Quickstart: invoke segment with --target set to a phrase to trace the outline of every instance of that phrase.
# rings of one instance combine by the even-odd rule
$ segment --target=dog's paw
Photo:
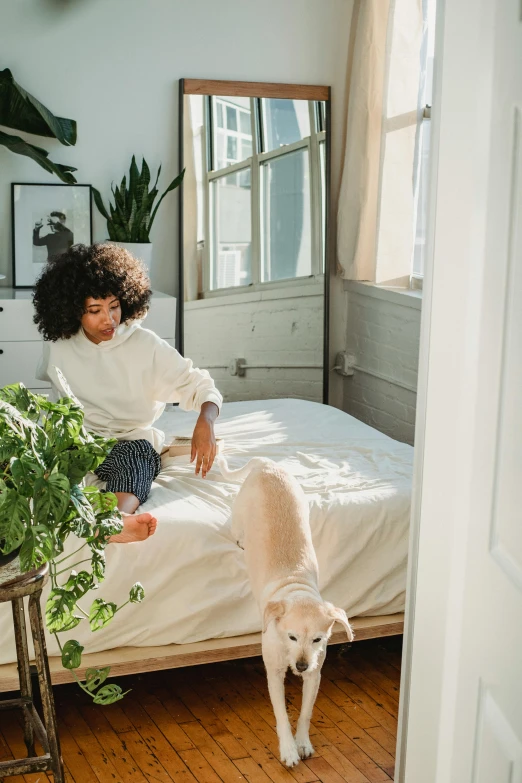
[[[306,759],[311,757],[314,753],[314,749],[310,741],[309,737],[300,737],[296,735],[296,743],[298,754],[301,759]]]
[[[289,767],[293,767],[299,763],[300,758],[296,744],[292,737],[291,741],[285,742],[282,741],[280,744],[280,758],[282,763]]]

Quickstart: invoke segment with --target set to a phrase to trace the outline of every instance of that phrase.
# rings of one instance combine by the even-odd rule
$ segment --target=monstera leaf
[[[57,139],[62,144],[68,146],[76,144],[77,134],[76,122],[70,119],[57,117],[33,96],[21,87],[15,80],[10,70],[6,68],[0,72],[0,125],[35,135]],[[45,149],[27,142],[19,136],[0,131],[0,143],[14,153],[23,155],[32,159],[46,170],[57,175],[65,184],[73,184],[77,181],[71,173],[76,168],[62,164],[57,164],[50,160]]]

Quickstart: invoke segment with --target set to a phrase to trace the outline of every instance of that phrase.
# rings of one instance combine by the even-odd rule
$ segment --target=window
[[[300,100],[276,99],[262,99],[263,135],[263,151],[267,152],[302,140],[310,136],[310,118],[308,102]]]
[[[252,234],[251,219],[251,191],[249,178],[243,175],[249,174],[249,170],[219,177],[212,180],[210,184],[210,212],[211,216],[210,227],[210,288],[215,289],[233,287],[250,284],[252,280],[251,257]]]
[[[309,157],[308,148],[303,148],[268,160],[262,164],[262,191],[263,195],[262,212],[262,281],[272,281],[312,275],[312,262]]]
[[[431,128],[431,115],[435,34],[435,22],[436,0],[427,0],[427,25],[425,51],[423,103],[426,107],[419,135],[419,145],[416,190],[416,217],[414,250],[413,254],[412,275],[414,279],[420,280],[424,277],[427,230],[428,204]]]
[[[238,97],[214,97],[213,102],[213,114],[214,118],[212,138],[214,142],[213,157],[213,169],[218,170],[246,159],[252,155],[252,137],[250,99]]]
[[[209,241],[204,243],[203,293],[319,275],[324,273],[326,178],[326,103],[319,101],[212,96],[206,99],[205,109],[206,147],[206,209]]]

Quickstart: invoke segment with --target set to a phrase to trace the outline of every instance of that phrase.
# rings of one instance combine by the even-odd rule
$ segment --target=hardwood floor
[[[54,689],[67,782],[82,783],[259,783],[344,783],[382,783],[393,779],[399,692],[401,637],[390,637],[330,648],[313,717],[311,736],[316,754],[290,771],[279,762],[277,736],[261,658],[191,667],[122,678],[117,681],[131,691],[121,702],[107,707],[95,706],[76,685],[62,685]],[[5,713],[0,713],[0,760],[25,753],[20,725]],[[301,689],[298,679],[290,675],[287,679],[287,705],[293,725],[297,719]],[[14,783],[45,783],[44,773],[8,778]]]

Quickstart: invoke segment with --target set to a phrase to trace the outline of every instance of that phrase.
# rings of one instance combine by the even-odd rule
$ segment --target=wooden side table
[[[24,721],[24,738],[28,754],[26,758],[0,762],[0,779],[12,776],[48,770],[53,771],[55,783],[64,783],[65,779],[58,735],[53,695],[47,655],[40,603],[42,589],[48,580],[48,565],[27,573],[21,573],[19,559],[17,556],[12,562],[0,567],[0,602],[11,601],[12,607],[20,687],[20,698],[0,701],[0,710],[22,709]],[[44,717],[43,724],[33,702],[30,674],[30,664],[27,640],[26,621],[23,598],[29,596],[29,619],[35,651],[36,665],[40,688]],[[43,755],[37,757],[34,744],[35,735],[45,750]]]

